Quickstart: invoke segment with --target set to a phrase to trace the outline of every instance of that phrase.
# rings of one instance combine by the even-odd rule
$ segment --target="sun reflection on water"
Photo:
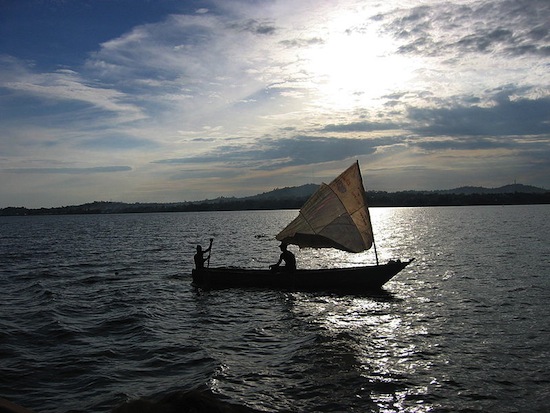
[[[427,316],[423,314],[412,314],[408,316],[397,308],[407,304],[404,300],[393,295],[379,296],[342,296],[330,295],[322,296],[295,293],[294,312],[301,318],[306,318],[311,325],[316,327],[325,335],[335,340],[345,338],[339,352],[347,354],[350,365],[369,383],[363,390],[382,412],[427,412],[433,408],[433,403],[426,399],[429,387],[437,386],[437,381],[429,372],[433,365],[429,355],[438,351],[437,346],[424,338],[429,336],[430,332],[424,322]],[[427,381],[421,385],[410,386],[404,383],[405,379],[412,376],[427,376]]]

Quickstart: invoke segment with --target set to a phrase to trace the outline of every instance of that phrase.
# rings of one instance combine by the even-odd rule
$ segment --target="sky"
[[[48,207],[80,204],[94,201],[175,202],[253,195],[277,188],[329,181],[358,159],[367,190],[394,191],[448,189],[466,185],[496,187],[516,182],[550,189],[550,2],[546,0],[413,0],[0,0],[0,206]]]

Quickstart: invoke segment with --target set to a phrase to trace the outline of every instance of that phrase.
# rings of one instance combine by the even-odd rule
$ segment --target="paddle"
[[[209,268],[210,259],[212,251],[212,248],[213,238],[210,238],[209,255],[207,261],[207,268]]]

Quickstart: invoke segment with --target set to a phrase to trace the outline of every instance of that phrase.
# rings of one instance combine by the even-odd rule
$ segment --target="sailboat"
[[[292,244],[304,248],[331,248],[354,253],[364,252],[374,246],[376,265],[318,269],[297,269],[293,271],[276,271],[268,269],[250,269],[231,267],[205,268],[192,270],[193,285],[204,288],[214,288],[251,287],[302,290],[347,291],[359,292],[379,289],[414,260],[391,260],[384,264],[379,263],[364,186],[358,162],[356,161],[328,185],[323,183],[301,208],[297,217],[286,226],[275,238],[285,244]]]

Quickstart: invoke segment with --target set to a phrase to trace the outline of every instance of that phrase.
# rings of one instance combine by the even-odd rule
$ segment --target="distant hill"
[[[296,187],[287,187],[280,189],[278,188],[271,191],[256,195],[242,198],[240,199],[244,200],[266,200],[285,199],[302,198],[311,196],[320,186],[316,184],[306,184]]]
[[[520,184],[511,184],[495,188],[490,188],[467,186],[447,190],[443,190],[433,191],[438,193],[459,194],[500,194],[523,193],[527,193],[531,194],[538,193],[543,193],[548,192],[548,190],[541,188],[533,186]]]
[[[285,209],[299,209],[320,185],[307,184],[296,187],[278,188],[268,192],[242,198],[230,197],[223,197],[193,202],[165,203],[147,203],[95,202],[74,206],[68,206],[49,208],[30,209],[22,207],[11,207],[0,209],[0,216],[92,214],[108,214],[164,212],[218,211],[229,210],[262,210]],[[470,187],[462,187],[448,190],[430,191],[404,191],[391,193],[383,191],[367,191],[367,197],[370,206],[389,206],[393,207],[408,206],[496,205],[541,204],[550,204],[550,191],[528,185],[514,184],[496,188]]]

